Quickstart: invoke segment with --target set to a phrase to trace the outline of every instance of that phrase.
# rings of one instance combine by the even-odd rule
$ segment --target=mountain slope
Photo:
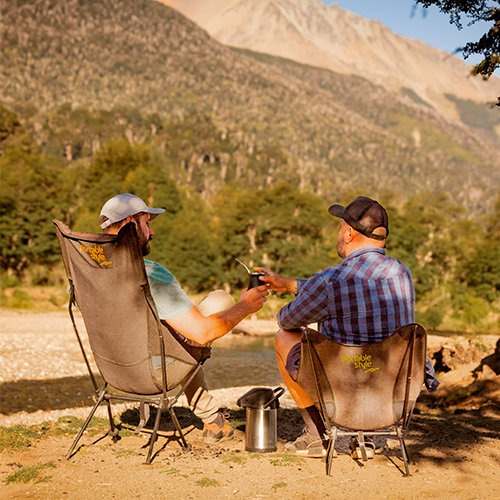
[[[359,75],[399,93],[403,87],[413,90],[420,98],[448,116],[459,119],[459,114],[454,103],[444,95],[450,94],[461,100],[471,100],[475,102],[494,102],[500,93],[500,79],[493,77],[487,83],[479,77],[469,77],[471,67],[455,57],[418,41],[403,37],[394,33],[377,21],[372,21],[342,9],[336,4],[326,6],[318,0],[213,0],[209,2],[202,0],[159,0],[185,14],[222,43],[232,46],[270,54],[329,69],[339,73]]]
[[[13,0],[1,4],[1,87],[3,103],[18,112],[41,138],[47,126],[47,116],[66,105],[71,108],[106,109],[125,107],[139,110],[142,115],[158,113],[163,120],[192,113],[210,116],[217,126],[230,134],[233,145],[234,182],[253,188],[283,179],[332,199],[359,190],[375,195],[391,190],[399,192],[405,197],[425,189],[446,191],[458,202],[479,213],[490,205],[500,186],[500,166],[498,148],[459,124],[445,119],[429,107],[417,103],[408,96],[398,96],[366,80],[255,53],[242,53],[221,45],[177,11],[150,0]],[[257,153],[279,150],[272,163],[261,160],[258,172],[250,161]],[[199,175],[205,177],[205,186],[213,181],[202,162]],[[225,183],[225,176],[218,172],[216,182]]]

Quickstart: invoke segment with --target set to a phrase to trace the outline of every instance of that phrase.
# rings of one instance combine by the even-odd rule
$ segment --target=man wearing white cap
[[[211,292],[196,308],[173,275],[161,264],[144,259],[151,292],[157,308],[160,319],[166,322],[187,340],[204,345],[226,334],[244,318],[260,309],[266,300],[265,296],[269,293],[265,285],[243,292],[239,302],[235,304],[231,296],[222,290]],[[107,201],[100,212],[99,224],[105,233],[117,234],[122,226],[130,222],[135,224],[143,256],[149,255],[150,243],[154,233],[149,224],[151,220],[164,212],[165,208],[149,208],[142,199],[129,193],[116,196]],[[213,444],[233,439],[234,431],[222,413],[218,413],[218,405],[208,391],[202,369],[186,389],[185,393],[191,409],[204,422],[203,439],[206,444]]]

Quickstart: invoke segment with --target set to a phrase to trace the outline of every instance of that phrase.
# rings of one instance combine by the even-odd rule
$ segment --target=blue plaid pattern
[[[385,249],[371,247],[359,250],[346,257],[340,265],[326,269],[307,280],[298,280],[298,292],[295,300],[282,308],[278,314],[278,321],[281,328],[290,330],[313,323],[318,322],[319,332],[343,344],[360,345],[384,340],[401,326],[414,322],[415,293],[411,273],[407,267],[397,260],[386,255]]]

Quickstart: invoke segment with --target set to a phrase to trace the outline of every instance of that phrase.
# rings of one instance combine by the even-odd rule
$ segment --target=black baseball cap
[[[367,197],[362,196],[358,197],[345,207],[338,205],[331,205],[328,210],[331,215],[342,219],[353,228],[360,233],[369,238],[379,240],[383,240],[389,235],[388,218],[386,210],[376,201]],[[384,235],[372,233],[378,228],[384,228],[386,232]]]

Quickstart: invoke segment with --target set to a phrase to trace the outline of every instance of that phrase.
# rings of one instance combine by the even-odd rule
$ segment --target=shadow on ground
[[[478,409],[457,409],[453,412],[447,411],[445,406],[421,412],[413,417],[407,436],[407,440],[410,456],[417,465],[422,460],[429,461],[438,466],[463,462],[471,459],[470,449],[488,443],[488,449],[500,450],[500,405],[493,402],[483,405]],[[22,411],[48,410],[91,406],[93,390],[87,376],[40,381],[22,381],[0,385],[2,396],[2,411],[4,415]],[[281,442],[293,440],[300,435],[303,425],[298,410],[279,409],[277,413],[278,419],[278,440]],[[192,439],[192,433],[202,428],[202,423],[188,408],[178,407],[176,411],[181,427],[187,431],[186,437],[189,443]],[[123,430],[133,431],[139,422],[139,409],[129,409],[120,413],[114,413],[115,422],[121,426]],[[237,430],[244,432],[246,416],[245,410],[225,410],[232,424]],[[174,426],[166,411],[162,417],[160,429],[161,434],[169,440],[173,438]],[[150,419],[146,429],[151,429],[154,424],[155,410],[152,406]],[[396,455],[400,455],[399,444],[395,442],[390,446]]]
[[[46,411],[77,407],[92,406],[94,392],[89,376],[67,377],[57,379],[35,380],[24,380],[0,384],[0,392],[2,396],[0,406],[0,415],[8,415],[23,411],[31,413],[40,410]],[[100,387],[104,384],[100,376],[95,376]]]
[[[286,441],[293,440],[302,432],[303,423],[300,414],[298,410],[280,409],[277,413],[277,421],[278,428],[277,433],[278,439]],[[175,413],[182,429],[193,426],[201,430],[203,426],[202,421],[195,416],[189,409],[182,407],[175,407]],[[246,424],[246,410],[236,410],[222,409],[230,421],[232,426],[237,430],[245,432]],[[138,408],[125,410],[122,414],[117,416],[121,422],[123,427],[132,430],[139,424],[140,417]],[[169,416],[168,412],[164,412],[160,422],[160,430],[166,432],[174,432],[175,428],[173,423]],[[149,421],[145,428],[150,430],[153,429],[156,413],[156,408],[151,407],[151,412]]]
[[[500,407],[491,405],[478,410],[451,414],[443,413],[439,415],[422,414],[414,415],[406,439],[411,462],[416,466],[423,461],[438,466],[445,466],[451,463],[459,464],[472,459],[467,450],[489,443],[488,448],[500,450]],[[278,417],[278,441],[285,442],[293,440],[301,434],[303,424],[298,410],[279,409],[277,413]],[[192,442],[191,433],[193,428],[202,429],[202,422],[191,413],[189,409],[180,407],[175,410],[182,429],[188,429],[186,436],[188,443]],[[131,431],[139,424],[139,409],[130,409],[115,417],[115,421],[121,421],[121,429]],[[174,438],[175,429],[168,413],[163,413],[160,426],[160,439],[165,438],[169,441]],[[245,410],[224,410],[228,415],[232,425],[239,431],[245,432]],[[402,458],[398,441],[389,441],[389,446],[376,452],[388,456]],[[152,407],[150,419],[146,427],[146,434],[153,428],[156,412]],[[227,442],[224,446],[231,447],[231,442]],[[165,446],[159,444],[159,451]]]

